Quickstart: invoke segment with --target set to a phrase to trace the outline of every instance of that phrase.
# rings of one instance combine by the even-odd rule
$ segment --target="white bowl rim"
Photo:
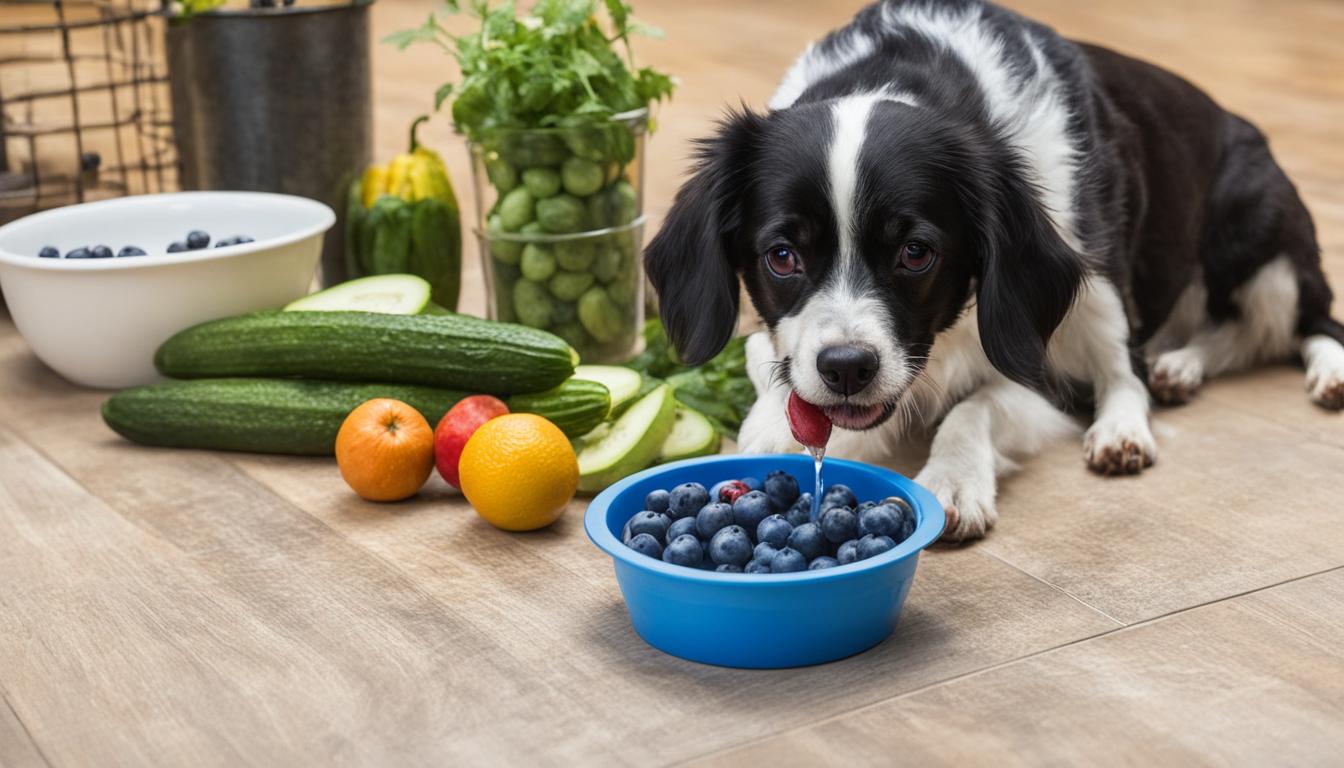
[[[321,214],[318,222],[286,235],[223,248],[209,247],[202,249],[136,257],[68,260],[38,257],[34,254],[17,254],[0,247],[0,263],[32,269],[90,271],[145,268],[229,258],[271,249],[299,242],[330,229],[336,222],[336,213],[323,202],[300,196],[266,192],[234,191],[186,191],[178,192],[127,196],[58,207],[31,214],[0,227],[0,244],[7,233],[43,224],[48,219],[71,215],[74,208],[101,207],[110,208],[137,204],[144,201],[180,199],[186,197],[208,202],[209,198],[257,198],[280,202]]]

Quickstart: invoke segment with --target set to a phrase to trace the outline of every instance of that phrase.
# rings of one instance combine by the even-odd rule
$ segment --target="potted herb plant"
[[[458,60],[462,80],[438,88],[436,106],[450,99],[455,129],[466,138],[471,153],[478,215],[476,227],[485,266],[490,317],[550,330],[566,339],[589,362],[624,359],[637,342],[642,321],[644,280],[639,255],[643,233],[643,152],[651,105],[671,95],[674,85],[669,75],[634,65],[630,44],[631,35],[657,33],[632,21],[630,6],[620,0],[605,0],[600,16],[596,0],[539,0],[527,15],[518,16],[514,3],[477,0],[468,8],[480,24],[471,34],[453,35],[434,14],[419,28],[395,34],[388,40],[402,47],[421,41],[440,45]],[[457,2],[446,3],[449,14],[461,11]]]

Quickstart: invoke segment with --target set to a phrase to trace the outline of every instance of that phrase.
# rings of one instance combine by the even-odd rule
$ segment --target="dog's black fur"
[[[827,197],[826,152],[832,125],[827,105],[837,97],[891,87],[912,95],[918,106],[885,101],[875,106],[861,161],[864,176],[858,243],[868,279],[880,292],[910,358],[917,362],[974,299],[984,351],[996,368],[1014,380],[1037,387],[1049,378],[1044,347],[1073,302],[1084,273],[1105,275],[1125,300],[1135,350],[1163,324],[1187,284],[1202,278],[1208,286],[1207,313],[1216,321],[1236,316],[1232,293],[1271,259],[1288,254],[1298,280],[1297,332],[1344,339],[1344,327],[1329,318],[1330,297],[1310,216],[1256,127],[1221,108],[1192,84],[1162,69],[1100,47],[1068,41],[1041,25],[979,0],[927,2],[938,9],[983,8],[982,19],[1000,39],[1012,69],[1026,78],[1038,67],[1022,36],[1029,33],[1058,79],[1070,139],[1078,151],[1072,209],[1080,250],[1061,239],[1021,156],[990,117],[981,83],[939,40],[884,22],[881,2],[862,10],[850,27],[819,43],[821,53],[847,45],[845,35],[857,30],[876,41],[874,51],[808,87],[790,107],[762,114],[745,108],[726,117],[714,136],[700,143],[695,174],[681,190],[662,228],[646,249],[646,269],[660,297],[662,320],[683,359],[696,364],[719,351],[737,326],[739,275],[764,320],[772,328],[830,279],[837,248],[835,214]],[[937,261],[918,276],[892,268],[892,253],[911,240],[932,246]],[[798,251],[806,273],[779,279],[765,267],[762,254],[781,243]]]

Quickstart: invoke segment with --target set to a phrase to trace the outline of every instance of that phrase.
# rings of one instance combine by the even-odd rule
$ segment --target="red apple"
[[[442,478],[455,488],[460,490],[459,461],[465,445],[477,429],[491,419],[509,413],[507,406],[500,399],[487,395],[474,395],[459,401],[441,419],[434,432],[435,464]]]

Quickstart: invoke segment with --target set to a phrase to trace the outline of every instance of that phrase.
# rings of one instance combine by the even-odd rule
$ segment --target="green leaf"
[[[440,109],[442,105],[450,96],[453,92],[455,86],[451,83],[444,83],[435,91],[434,106],[436,111]]]

